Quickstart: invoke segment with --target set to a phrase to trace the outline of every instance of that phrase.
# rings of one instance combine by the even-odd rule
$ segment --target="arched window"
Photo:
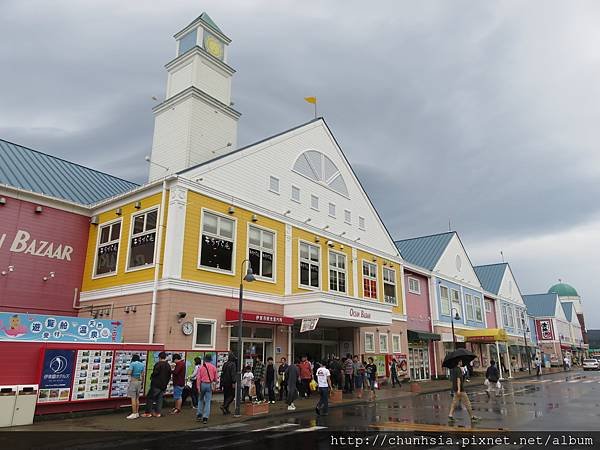
[[[346,184],[341,175],[337,167],[329,157],[318,151],[314,150],[309,150],[304,152],[299,156],[294,165],[293,170],[303,175],[316,182],[324,185],[344,196],[348,197],[348,192]]]

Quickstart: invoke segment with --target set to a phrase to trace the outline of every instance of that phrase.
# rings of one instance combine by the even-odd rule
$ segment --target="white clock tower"
[[[227,64],[227,46],[231,41],[219,28],[206,13],[202,13],[199,17],[174,36],[177,42],[177,50],[176,57],[166,65],[168,76],[165,100],[154,108],[155,124],[149,177],[150,181],[206,161],[229,152],[237,147],[237,123],[241,114],[231,107],[231,78],[236,71]]]

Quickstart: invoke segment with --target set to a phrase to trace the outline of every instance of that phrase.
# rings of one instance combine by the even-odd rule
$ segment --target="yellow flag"
[[[317,98],[315,97],[304,97],[305,101],[312,104],[316,104],[317,102]]]

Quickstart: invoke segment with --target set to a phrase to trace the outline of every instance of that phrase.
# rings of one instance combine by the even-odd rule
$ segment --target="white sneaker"
[[[139,418],[139,414],[137,413],[133,413],[129,415],[125,418],[128,419],[135,419]]]
[[[291,404],[293,410],[296,410],[296,407],[294,403]]]
[[[296,408],[291,405],[290,404],[287,408],[288,411],[291,411],[296,410],[294,409]]]

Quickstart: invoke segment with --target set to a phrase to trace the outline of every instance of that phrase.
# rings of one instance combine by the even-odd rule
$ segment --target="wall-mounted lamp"
[[[177,322],[180,323],[181,323],[183,319],[187,316],[187,313],[185,312],[178,312],[177,315]]]
[[[95,215],[90,218],[90,224],[94,225],[98,225],[99,223],[99,217],[96,215]]]
[[[14,267],[13,265],[9,265],[6,270],[1,271],[0,274],[0,275],[5,276],[14,271]]]
[[[141,201],[136,201],[134,205],[135,209],[140,209],[141,207]]]
[[[50,279],[55,277],[55,273],[54,271],[50,271],[48,275],[43,277],[43,281],[48,281]]]
[[[256,214],[253,214],[251,218],[252,222],[257,222],[258,220],[258,218]]]
[[[344,245],[340,244],[340,250],[343,250],[344,249]]]
[[[335,246],[334,242],[329,240],[328,242],[327,240],[327,244],[329,247],[333,247]]]
[[[234,214],[235,212],[235,208],[232,206],[231,205],[228,209],[228,213],[230,214]]]
[[[5,197],[0,197],[0,206],[4,206],[6,203],[7,202]]]
[[[122,215],[122,208],[118,207],[120,208],[118,208],[115,210],[115,214],[119,216]]]
[[[343,237],[346,233],[346,231],[343,231],[340,235],[340,237]]]
[[[387,266],[387,261],[384,260],[383,263],[384,266]]]
[[[327,230],[329,227],[329,225],[325,225],[323,228],[323,230]]]
[[[291,210],[287,209],[289,210],[286,210],[283,214],[283,215],[287,215],[291,213]]]
[[[355,240],[355,242],[357,242],[362,238],[359,237],[358,236]]]
[[[315,243],[319,243],[320,242],[320,238],[319,236],[315,236],[315,240],[314,238]]]
[[[35,213],[38,214],[42,213],[43,211],[43,207],[38,205],[38,206],[35,207]]]
[[[307,223],[311,221],[312,220],[310,217],[308,218],[303,222],[306,223]]]
[[[372,260],[372,262],[377,262],[377,258],[375,257],[373,257]]]
[[[194,180],[197,182],[201,182],[203,181],[203,177],[199,177]]]

